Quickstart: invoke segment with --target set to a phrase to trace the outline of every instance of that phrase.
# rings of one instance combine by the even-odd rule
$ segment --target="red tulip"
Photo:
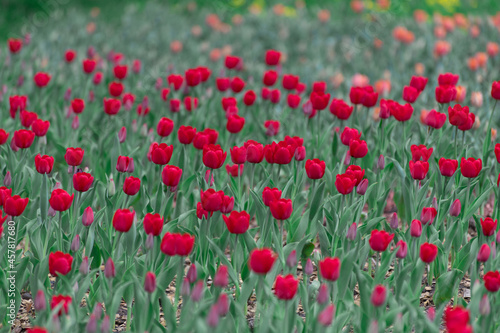
[[[171,99],[170,102],[170,111],[174,113],[179,112],[180,110],[180,100],[176,99]]]
[[[16,54],[17,53],[22,49],[23,43],[22,39],[16,38],[9,38],[8,41],[8,45],[9,49],[12,54]]]
[[[450,106],[448,107],[449,117],[449,121],[451,125],[459,127],[464,125],[467,124],[469,114],[469,110],[468,106],[466,106],[462,107],[460,104],[456,104],[453,108]]]
[[[10,134],[11,133],[6,132],[5,130],[0,128],[0,145],[1,145],[5,144],[8,139],[8,138]]]
[[[6,188],[5,186],[1,186],[3,187],[0,187],[0,206],[3,206],[5,202],[6,199],[12,196],[12,189]]]
[[[410,120],[413,113],[413,107],[408,103],[404,105],[400,105],[399,103],[395,102],[394,102],[391,107],[391,114],[397,121],[404,122]]]
[[[409,164],[410,172],[412,178],[416,180],[423,180],[426,176],[429,169],[429,163],[427,162],[419,161],[415,162],[410,160]]]
[[[167,77],[167,81],[169,85],[169,86],[173,86],[176,91],[180,89],[183,83],[184,79],[182,75],[181,75],[172,74]]]
[[[41,327],[35,326],[36,327],[28,328],[26,332],[29,333],[48,333],[47,329]]]
[[[94,75],[93,80],[92,80],[94,85],[99,85],[101,82],[103,78],[103,73],[101,72],[96,72]]]
[[[35,75],[33,79],[36,85],[40,88],[47,86],[47,85],[50,81],[51,77],[49,74],[41,72],[40,72],[36,74]]]
[[[351,115],[353,111],[353,107],[351,106],[350,106],[341,99],[333,99],[330,105],[330,112],[338,118],[338,119],[343,120],[348,120]]]
[[[452,177],[458,167],[458,161],[456,160],[450,159],[440,158],[439,163],[439,168],[442,175],[446,177]]]
[[[263,84],[266,86],[272,86],[276,83],[278,76],[277,72],[273,70],[269,70],[264,73],[263,80]]]
[[[149,148],[148,159],[154,163],[158,165],[164,165],[168,164],[171,158],[173,151],[173,145],[170,145],[170,146],[165,143],[161,143],[159,144],[155,142],[153,142]]]
[[[481,217],[480,221],[482,230],[484,236],[488,237],[494,235],[497,228],[497,220],[494,220],[490,217],[488,217],[483,220]]]
[[[245,85],[245,81],[238,77],[233,77],[230,84],[231,88],[231,89],[234,93],[238,93],[242,91],[244,89]]]
[[[69,306],[72,302],[72,296],[55,295],[53,297],[52,295],[51,305],[51,309],[54,310],[57,306],[61,305],[62,306],[58,313],[59,317],[63,312],[68,315],[69,310]]]
[[[109,115],[116,115],[119,111],[121,107],[121,101],[118,99],[108,98],[104,98],[103,100],[104,108],[104,112]]]
[[[54,158],[51,156],[38,154],[38,155],[35,156],[35,166],[38,173],[43,174],[48,174],[52,172],[52,170],[54,162]]]
[[[164,236],[161,243],[161,251],[167,255],[172,256],[178,255],[179,256],[187,256],[192,250],[194,243],[195,237],[188,234],[179,234],[167,232]]]
[[[299,95],[289,94],[288,93],[287,99],[287,103],[290,108],[294,109],[299,107],[301,101],[301,97]]]
[[[273,188],[265,187],[262,194],[262,197],[264,205],[270,207],[271,203],[280,199],[281,197],[282,192],[276,188]]]
[[[223,265],[220,265],[217,271],[213,280],[214,285],[218,287],[223,288],[227,287],[228,283],[229,283],[228,278],[228,271],[227,266]]]
[[[222,97],[221,99],[221,103],[223,108],[226,113],[230,107],[237,107],[237,102],[236,98],[232,97]]]
[[[471,157],[471,158],[466,159],[462,157],[460,165],[462,175],[467,178],[474,178],[478,176],[482,169],[482,160],[480,159],[475,159]]]
[[[346,170],[345,175],[350,177],[355,182],[355,186],[358,186],[361,182],[362,181],[365,174],[365,170],[358,166],[354,165],[350,165]]]
[[[293,207],[291,199],[287,199],[281,198],[271,202],[269,205],[271,212],[272,216],[277,220],[279,220],[283,221],[288,219],[291,215],[293,211]]]
[[[265,56],[265,61],[268,66],[275,66],[279,63],[281,55],[282,54],[278,51],[274,50],[267,50]]]
[[[356,182],[357,181],[350,176],[346,174],[339,174],[341,175],[336,175],[336,177],[335,186],[338,192],[344,195],[350,194],[354,188]]]
[[[143,225],[146,234],[155,236],[159,236],[161,233],[163,228],[164,222],[164,218],[159,215],[160,214],[155,214],[147,213],[144,218]]]
[[[229,89],[230,85],[230,79],[228,78],[216,78],[216,83],[217,89],[222,92],[223,92]]]
[[[271,103],[276,104],[278,104],[280,101],[281,95],[281,91],[277,89],[273,89],[275,90],[271,90],[270,95],[270,99]]]
[[[127,75],[128,70],[128,66],[126,65],[116,65],[113,70],[113,72],[115,76],[118,80],[124,80]]]
[[[414,76],[413,75],[410,82],[410,86],[414,88],[419,92],[422,92],[425,88],[428,81],[428,78],[424,77]]]
[[[13,140],[15,144],[16,147],[22,149],[26,149],[30,147],[34,141],[35,133],[29,130],[22,129],[14,132]]]
[[[317,321],[324,327],[329,327],[332,323],[335,311],[335,308],[333,304],[330,304],[319,313]]]
[[[229,216],[222,216],[225,223],[229,232],[233,234],[242,234],[246,232],[249,228],[250,216],[246,211],[236,212],[238,211],[232,211]]]
[[[238,133],[243,129],[245,122],[245,118],[242,117],[238,115],[233,115],[229,117],[227,121],[226,128],[228,132],[233,133],[233,134]]]
[[[2,192],[1,196],[3,196],[3,206],[4,210],[7,215],[15,217],[16,216],[20,216],[24,211],[30,199],[26,198],[22,198],[18,195],[17,195],[6,197],[7,194],[11,193],[11,192],[10,188],[9,190],[2,190]]]
[[[119,172],[125,173],[126,172],[130,172],[131,166],[133,169],[133,158],[131,158],[127,156],[119,156],[117,160],[116,170]]]
[[[253,140],[249,140],[243,145],[246,149],[247,154],[246,158],[249,163],[251,163],[255,164],[259,163],[263,160],[264,156],[264,146],[261,144]]]
[[[328,258],[328,257],[319,262],[319,267],[320,273],[322,278],[329,281],[335,281],[339,278],[341,265],[340,259],[336,257],[332,258]]]
[[[208,219],[208,216],[209,212],[203,209],[201,201],[197,203],[196,213],[198,218],[201,219],[204,217],[206,219]],[[213,212],[210,212],[210,216],[214,215],[213,214]]]
[[[69,147],[71,148],[67,148],[64,157],[68,165],[73,166],[77,166],[81,164],[83,159],[84,154],[84,150],[81,148],[75,148]]]
[[[349,152],[351,157],[356,158],[361,158],[365,156],[368,152],[366,141],[354,139],[350,141],[349,148]]]
[[[284,74],[282,80],[282,85],[284,89],[288,90],[292,90],[296,89],[297,85],[299,82],[299,76],[294,75],[290,74]]]
[[[141,180],[138,178],[130,176],[126,178],[123,185],[123,189],[124,193],[130,196],[132,196],[138,193],[140,189]]]
[[[441,86],[454,86],[458,83],[459,77],[459,75],[450,73],[443,73],[438,76],[438,84]]]
[[[294,156],[295,150],[296,149],[295,145],[290,145],[282,140],[281,142],[277,143],[273,142],[273,143],[264,147],[264,155],[268,163],[285,164],[289,164]]]
[[[438,249],[436,245],[432,244],[425,242],[427,243],[423,243],[420,247],[420,258],[423,262],[428,264],[434,261],[437,255],[438,251]]]
[[[201,201],[203,209],[210,212],[217,211],[221,209],[222,201],[224,197],[224,192],[222,191],[216,191],[213,189],[209,189],[206,191],[201,190]]]
[[[313,91],[310,96],[310,100],[314,109],[319,110],[317,111],[323,110],[327,107],[330,99],[330,94],[326,94],[321,92],[315,92]]]
[[[374,229],[376,230],[372,230],[371,235],[369,241],[370,246],[373,251],[382,252],[384,252],[392,241],[394,237],[394,234],[390,234],[383,230],[378,231],[380,230]]]
[[[276,259],[276,254],[270,249],[265,248],[261,249],[256,248],[251,251],[249,261],[249,266],[252,271],[257,274],[261,274],[265,275],[270,271]]]
[[[157,125],[157,134],[161,137],[167,137],[172,133],[174,125],[174,123],[171,119],[164,117],[162,117],[159,121]]]
[[[437,102],[443,104],[449,103],[455,100],[457,95],[457,90],[455,86],[449,86],[447,85],[443,86],[441,85],[435,88],[435,97]]]
[[[91,176],[91,174],[83,172],[78,172],[73,175],[73,181],[74,189],[79,192],[85,192],[89,190],[92,185],[94,179],[95,178]]]
[[[498,100],[500,100],[500,81],[496,81],[492,83],[491,95],[493,99]]]
[[[434,220],[437,215],[437,210],[433,207],[425,207],[422,209],[421,216],[421,220],[424,225],[431,224],[432,224]]]
[[[71,271],[72,267],[73,258],[70,254],[66,254],[60,251],[55,252],[51,252],[49,255],[49,270],[50,274],[54,276],[63,275],[67,275]]]
[[[396,245],[397,249],[396,257],[400,259],[402,259],[406,258],[408,249],[407,243],[400,239]]]
[[[83,67],[83,71],[87,74],[88,74],[92,73],[95,69],[96,65],[96,61],[95,60],[85,59],[82,63]]]
[[[447,114],[438,112],[435,110],[431,110],[426,116],[424,120],[424,124],[435,129],[439,129],[443,127],[443,126],[446,121],[446,115]]]
[[[309,178],[314,180],[315,179],[321,179],[324,175],[326,167],[326,166],[325,162],[318,159],[308,159],[305,164],[306,173]]]
[[[500,288],[500,272],[498,271],[490,271],[485,274],[483,278],[485,286],[486,289],[490,292],[497,292]]]
[[[411,104],[415,102],[419,96],[420,92],[416,88],[409,86],[404,86],[403,92],[402,95],[403,100]]]
[[[50,126],[50,122],[48,121],[44,121],[40,119],[38,119],[34,121],[31,126],[32,130],[37,137],[42,137],[46,135]]]
[[[253,105],[256,99],[256,95],[254,91],[250,90],[244,94],[243,101],[246,106],[250,106]]]
[[[475,122],[475,114],[471,113],[469,113],[467,119],[466,123],[460,126],[458,126],[458,129],[462,131],[466,131],[471,130]]]
[[[427,162],[432,154],[433,150],[433,148],[428,148],[424,145],[412,145],[411,148],[412,159],[415,163],[416,162],[420,160]]]
[[[228,55],[227,55],[225,59],[225,64],[226,68],[231,69],[238,69],[237,67],[242,65],[242,59],[236,56]]]
[[[163,183],[167,186],[173,187],[177,187],[180,181],[182,174],[182,169],[176,166],[166,165],[163,170],[162,173],[162,179]]]
[[[221,167],[224,163],[227,155],[227,153],[223,151],[220,145],[208,144],[203,147],[203,162],[206,167],[212,169],[217,169]]]
[[[371,302],[375,307],[379,307],[385,304],[387,292],[385,287],[382,285],[376,285],[374,289],[371,296]]]
[[[49,201],[50,206],[56,211],[62,212],[68,210],[73,202],[74,194],[70,195],[65,190],[61,189],[56,189],[52,191]]]
[[[274,292],[277,298],[283,300],[289,300],[293,299],[297,291],[299,281],[290,274],[284,277],[282,275],[278,275],[275,282],[275,286]]]
[[[190,126],[187,126],[181,125],[178,131],[178,139],[181,144],[191,144],[195,136],[196,132],[196,128],[194,128]]]
[[[224,195],[222,199],[222,201],[220,211],[223,214],[228,214],[233,210],[234,206],[234,197],[230,197],[226,195]]]
[[[415,219],[413,220],[412,221],[410,227],[410,233],[411,237],[418,238],[421,236],[422,232],[422,224],[420,220]]]
[[[268,120],[264,122],[264,126],[266,129],[266,135],[269,136],[274,136],[278,134],[280,127],[280,122],[278,121],[272,120]]]
[[[359,140],[361,136],[362,133],[358,131],[359,130],[353,128],[345,127],[340,137],[342,144],[346,145],[344,146],[349,146],[352,140]]]
[[[133,223],[135,216],[135,211],[127,209],[117,209],[114,214],[112,221],[113,226],[116,231],[125,233],[129,231],[133,224]]]
[[[230,149],[231,157],[232,162],[236,164],[243,164],[246,162],[246,158],[247,152],[246,147],[238,147],[236,146]]]
[[[231,165],[227,164],[229,165],[226,165],[226,171],[228,174],[229,175],[233,177],[238,177],[242,175],[243,173],[244,166],[243,164],[239,164]]]
[[[491,250],[488,244],[483,244],[480,249],[477,256],[477,260],[480,262],[485,262],[488,260],[491,253]]]
[[[20,112],[20,118],[21,124],[23,127],[30,128],[34,121],[38,119],[38,115],[34,112],[31,112],[24,110]]]

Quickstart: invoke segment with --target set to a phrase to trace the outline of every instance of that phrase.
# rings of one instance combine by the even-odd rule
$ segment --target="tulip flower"
[[[43,174],[50,174],[52,171],[53,166],[54,162],[54,158],[51,156],[38,154],[38,155],[35,156],[35,167],[38,173]]]
[[[34,132],[29,130],[22,129],[14,132],[13,141],[14,142],[16,147],[21,149],[25,149],[30,148],[34,140],[35,134]]]
[[[475,159],[471,157],[467,159],[466,159],[462,157],[460,164],[461,172],[462,176],[466,177],[467,178],[474,178],[478,176],[482,169],[482,160],[480,159]]]
[[[480,248],[477,257],[477,261],[481,262],[485,262],[489,259],[491,251],[490,246],[489,248],[488,244],[483,244]]]
[[[410,172],[412,178],[416,180],[423,180],[426,176],[429,169],[429,163],[420,161],[415,162],[410,160],[409,164]]]
[[[74,194],[70,195],[65,190],[61,189],[55,189],[51,194],[49,201],[50,206],[56,211],[62,212],[68,210],[73,202]]]
[[[79,166],[82,162],[84,154],[84,150],[81,148],[73,148],[71,147],[66,149],[66,152],[64,156],[66,163],[71,166]]]
[[[222,216],[225,223],[229,232],[233,234],[242,234],[246,232],[249,228],[250,216],[246,211],[236,212],[238,211],[232,211],[229,216]]]
[[[265,248],[261,249],[255,249],[251,251],[249,259],[249,267],[254,273],[264,275],[268,273],[271,269],[276,259],[276,254],[272,250]]]
[[[286,276],[278,275],[276,279],[274,288],[274,292],[277,298],[283,300],[289,300],[293,299],[297,291],[299,281],[290,274]]]
[[[390,234],[383,230],[378,231],[380,230],[374,229],[376,230],[372,230],[371,235],[369,240],[369,244],[372,250],[375,251],[380,252],[384,252],[392,241],[394,237],[394,234]]]
[[[85,192],[89,190],[93,183],[94,178],[91,174],[83,172],[78,172],[73,175],[73,185],[75,190],[79,192]]]
[[[420,220],[419,220],[413,219],[410,226],[410,233],[411,237],[418,238],[421,236],[422,232],[422,224]]]
[[[314,180],[323,178],[325,172],[326,166],[325,162],[318,159],[310,159],[306,161],[305,166],[306,173],[309,178]]]
[[[265,61],[268,66],[275,66],[279,63],[281,55],[282,54],[278,51],[274,50],[267,50],[265,56]]]
[[[149,160],[158,165],[164,165],[168,164],[171,158],[173,151],[173,145],[170,145],[170,146],[165,143],[161,143],[159,144],[155,142],[153,142],[149,148],[148,157]]]
[[[335,186],[338,192],[344,195],[350,194],[354,188],[356,184],[356,180],[354,179],[350,176],[346,174],[342,174],[340,175],[336,175],[336,177]]]
[[[165,254],[169,256],[187,256],[192,250],[194,243],[195,237],[188,234],[180,234],[167,232],[164,236],[161,243],[161,251]]]
[[[485,287],[489,292],[497,292],[500,288],[500,272],[498,271],[490,271],[485,274],[483,278]]]
[[[130,176],[126,178],[123,185],[123,189],[124,193],[130,196],[136,195],[139,192],[140,188],[141,180],[138,178]]]
[[[339,278],[341,265],[340,259],[336,257],[334,258],[326,258],[320,261],[319,264],[319,268],[321,276],[323,279],[334,282],[335,281]]]
[[[378,307],[379,307],[385,304],[387,293],[385,286],[381,285],[377,285],[374,289],[371,296],[371,302],[373,306]]]
[[[440,158],[438,163],[441,175],[445,176],[446,177],[452,177],[456,171],[458,167],[458,161],[456,160],[450,159]]]
[[[203,162],[206,167],[212,169],[217,169],[221,167],[226,159],[227,153],[223,151],[220,145],[208,144],[203,147]]]
[[[432,244],[425,242],[427,243],[423,243],[420,247],[420,258],[423,262],[428,264],[434,261],[437,255],[438,251],[438,249],[436,245]]]
[[[494,220],[490,217],[488,217],[484,219],[481,218],[480,221],[482,231],[484,236],[488,237],[494,235],[497,228],[497,220]]]
[[[59,317],[63,312],[68,315],[69,310],[69,306],[72,302],[72,297],[70,296],[58,295],[54,295],[52,296],[51,305],[51,309],[53,310],[58,306],[60,305],[61,307],[58,313]]]
[[[63,275],[67,275],[71,270],[72,266],[73,258],[70,254],[66,254],[60,251],[55,252],[51,252],[49,255],[49,270],[50,274],[54,276]]]
[[[289,219],[293,211],[293,207],[291,199],[287,199],[281,198],[271,202],[269,205],[273,218],[283,221]]]
[[[127,209],[117,209],[114,214],[113,216],[112,223],[115,230],[119,232],[125,233],[129,231],[132,226],[135,216],[135,211]]]

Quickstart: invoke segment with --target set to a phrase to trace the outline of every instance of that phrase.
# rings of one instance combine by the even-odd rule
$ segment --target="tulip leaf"
[[[453,296],[454,291],[458,288],[458,284],[463,272],[457,269],[453,269],[443,274],[437,279],[436,284],[436,289],[434,293],[433,299],[434,303],[438,306],[449,301]]]

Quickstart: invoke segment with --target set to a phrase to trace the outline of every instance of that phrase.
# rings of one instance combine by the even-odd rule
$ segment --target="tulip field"
[[[219,3],[207,8],[186,1],[170,5],[155,1],[141,5],[127,4],[112,20],[95,8],[88,12],[63,8],[67,14],[4,37],[0,52],[0,332],[363,332],[500,332],[500,234],[497,221],[500,216],[500,102],[500,12],[442,14],[420,9],[405,10],[403,1],[334,1],[328,8],[299,2],[266,6],[259,0],[244,9]]]

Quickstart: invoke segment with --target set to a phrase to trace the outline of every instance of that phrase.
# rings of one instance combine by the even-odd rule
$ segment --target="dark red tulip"
[[[292,300],[297,292],[299,281],[290,274],[286,276],[278,275],[276,279],[274,288],[274,292],[277,298],[281,300]]]
[[[497,143],[494,148],[494,152],[498,163],[500,163],[500,143]],[[1,143],[1,134],[0,135],[0,145]],[[0,131],[1,132],[1,128]]]
[[[246,106],[250,106],[253,105],[256,99],[256,95],[254,91],[253,90],[249,90],[244,94],[243,101]]]
[[[273,218],[283,221],[289,219],[293,211],[293,207],[291,199],[287,199],[281,198],[271,202],[269,205]]]
[[[433,223],[434,220],[437,215],[437,210],[433,207],[425,207],[422,209],[421,216],[421,222],[425,225],[429,224],[429,225]]]
[[[365,174],[365,170],[360,167],[356,165],[350,165],[346,170],[345,175],[350,177],[354,182],[356,187],[357,186],[358,186],[363,179],[363,178]]]
[[[255,273],[264,275],[268,273],[271,269],[276,259],[276,254],[272,250],[267,248],[259,249],[256,248],[251,251],[249,261],[249,266],[251,270]]]
[[[250,216],[246,211],[236,212],[238,211],[232,211],[229,216],[222,216],[225,223],[229,232],[233,234],[242,234],[246,232],[249,228]]]
[[[339,278],[341,265],[340,259],[336,257],[332,258],[328,257],[319,262],[319,270],[322,278],[328,281],[335,281]]]
[[[350,146],[350,144],[352,140],[359,140],[361,136],[362,133],[358,131],[359,130],[353,128],[345,127],[340,137],[342,144],[344,144],[346,146]]]
[[[162,117],[159,121],[157,125],[157,134],[162,137],[167,137],[172,133],[174,125],[174,123],[171,119],[164,117]]]
[[[264,73],[263,80],[263,84],[266,86],[272,86],[276,83],[278,76],[277,72],[273,70],[269,70]]]
[[[94,75],[93,80],[93,84],[95,85],[99,85],[102,81],[103,77],[103,73],[101,72],[96,72]]]
[[[71,207],[72,201],[73,203],[74,194],[70,195],[65,190],[61,189],[56,189],[52,191],[49,201],[50,206],[56,211],[62,212],[67,210]]]
[[[355,105],[362,104],[363,96],[364,98],[365,90],[362,88],[364,87],[351,87],[349,95],[351,103]]]
[[[281,55],[282,54],[278,51],[274,50],[267,50],[265,56],[265,61],[268,66],[275,66],[279,63]]]
[[[51,77],[49,74],[41,72],[40,72],[36,74],[35,75],[33,79],[36,85],[40,88],[47,86],[51,79]]]
[[[406,258],[408,250],[408,246],[406,242],[402,240],[399,240],[396,245],[397,249],[396,256],[397,258],[402,259]]]
[[[174,187],[178,186],[179,183],[182,175],[182,169],[176,166],[166,165],[163,170],[162,173],[162,179],[163,183],[167,186]]]
[[[94,178],[91,174],[83,172],[78,172],[73,175],[73,181],[74,189],[79,192],[85,192],[89,190],[93,183]]]
[[[266,135],[269,136],[274,136],[278,134],[280,127],[280,122],[275,120],[268,120],[264,122],[264,126],[266,129]]]
[[[34,121],[38,119],[38,115],[34,112],[24,110],[20,112],[20,117],[21,125],[26,128],[30,128]]]
[[[74,113],[78,114],[82,113],[85,107],[85,103],[83,99],[76,98],[71,101],[71,109],[72,109]]]
[[[299,82],[299,76],[294,75],[290,74],[284,74],[282,80],[282,85],[284,89],[288,90],[292,90],[296,89],[297,85]]]
[[[173,145],[170,145],[170,146],[165,143],[161,143],[159,144],[155,142],[153,142],[150,147],[148,157],[150,157],[149,160],[158,165],[164,165],[168,164],[171,158],[173,151]]]
[[[365,156],[368,152],[366,141],[353,139],[350,143],[349,146],[349,152],[351,157],[356,158],[361,158]]]
[[[123,93],[124,87],[122,83],[120,82],[111,82],[109,85],[109,94],[114,97],[118,97]]]
[[[201,74],[199,70],[197,69],[188,69],[185,73],[185,78],[187,86],[192,87],[194,87],[201,83]]]
[[[247,140],[249,141],[245,142],[244,147],[246,147],[247,153],[246,160],[250,163],[256,164],[261,162],[263,160],[264,156],[264,146],[261,144],[253,140]]]
[[[273,142],[273,143],[264,147],[264,155],[268,163],[285,164],[289,164],[294,156],[295,151],[296,147],[285,142],[282,141],[278,143]]]
[[[281,197],[282,192],[276,188],[273,188],[265,187],[262,194],[262,197],[264,205],[270,207],[271,203],[280,199]]]
[[[310,96],[310,100],[314,109],[319,110],[317,111],[323,110],[327,107],[330,99],[330,94],[327,94],[319,92],[312,92]]]
[[[212,169],[217,169],[221,167],[224,163],[227,155],[227,153],[223,151],[220,145],[208,144],[203,147],[203,162],[206,167]]]
[[[404,86],[402,96],[403,100],[409,103],[414,103],[417,99],[419,97],[420,91],[415,88],[411,86]]]
[[[116,170],[119,172],[125,173],[126,172],[130,172],[129,170],[130,168],[133,164],[133,158],[131,158],[127,156],[119,156],[117,160]]]
[[[482,169],[482,160],[480,159],[475,159],[471,157],[467,159],[466,159],[462,157],[460,164],[461,172],[462,175],[467,178],[474,178],[478,176]]]
[[[8,138],[10,134],[11,133],[6,132],[5,130],[0,128],[0,145],[1,145],[5,144],[8,139]]]
[[[104,108],[104,112],[109,115],[116,115],[119,111],[121,107],[121,101],[118,99],[108,98],[104,98],[103,101]]]
[[[422,92],[425,88],[429,78],[417,76],[412,76],[410,83],[410,86],[414,88],[419,92]]]
[[[426,116],[424,119],[424,124],[435,129],[439,129],[443,126],[446,121],[446,115],[447,114],[438,112],[435,110],[431,110]]]
[[[459,75],[450,73],[443,73],[438,76],[438,84],[441,86],[456,86],[456,83],[457,85],[459,79]]]
[[[308,159],[305,164],[305,168],[307,176],[311,179],[321,179],[324,175],[326,167],[326,166],[325,162],[318,159]]]
[[[29,201],[29,198],[22,198],[18,195],[10,196],[5,196],[10,193],[11,193],[11,189],[5,190],[5,189],[0,192],[0,198],[3,197],[3,208],[6,214],[13,217],[21,215],[24,211]]]
[[[9,110],[11,118],[13,118],[14,119],[17,112],[20,111],[20,112],[25,110],[27,102],[27,97],[25,96],[20,96],[14,95],[16,96],[10,96],[9,99],[10,108]]]
[[[498,271],[490,271],[485,274],[483,278],[485,287],[489,292],[497,292],[500,288],[500,272]]]
[[[112,221],[113,226],[116,231],[125,233],[129,231],[133,224],[133,223],[135,216],[135,211],[127,209],[117,209],[114,214]]]
[[[493,99],[498,100],[500,100],[500,81],[496,81],[492,83],[491,95]]]
[[[67,147],[64,157],[68,165],[73,166],[79,166],[82,162],[84,154],[84,150],[81,148],[77,148],[69,147],[68,149]]]
[[[198,98],[189,96],[186,96],[184,99],[184,106],[186,110],[190,112],[198,107]]]
[[[287,99],[287,104],[290,108],[294,109],[299,107],[300,106],[301,98],[299,95],[292,94],[288,94]]]
[[[138,178],[131,176],[126,178],[123,185],[123,189],[124,193],[130,196],[132,196],[138,193],[140,189],[141,180]]]
[[[345,174],[339,174],[341,175],[336,175],[336,177],[335,186],[338,192],[344,195],[350,194],[354,188],[355,184],[356,184],[356,180]]]
[[[128,71],[128,66],[126,65],[116,65],[113,70],[113,72],[115,76],[118,80],[122,80],[126,78]]]
[[[48,174],[52,172],[52,170],[54,162],[54,158],[51,156],[39,154],[35,156],[35,166],[38,173],[43,174]]]
[[[235,133],[239,133],[243,128],[245,124],[245,118],[242,117],[238,115],[233,115],[229,117],[227,121],[226,128],[229,132],[235,134]]]
[[[400,105],[399,103],[395,102],[391,105],[391,114],[397,121],[404,122],[410,120],[413,113],[413,107],[408,103],[404,105]]]
[[[378,307],[379,307],[385,304],[387,292],[385,287],[382,285],[376,285],[372,293],[371,298],[370,300],[373,306]]]
[[[228,214],[233,210],[234,206],[234,197],[231,197],[227,195],[224,195],[222,199],[222,201],[220,211],[223,214]]]
[[[167,232],[164,236],[161,243],[161,251],[165,254],[171,256],[176,256],[174,255],[183,256],[187,256],[192,250],[195,241],[195,237],[189,234],[185,234],[173,233]]]
[[[159,215],[160,214],[155,214],[147,213],[144,218],[143,225],[146,234],[155,236],[159,236],[161,233],[163,228],[164,222],[164,218]]]
[[[420,258],[423,262],[428,264],[434,261],[437,256],[438,250],[437,246],[426,242],[427,243],[423,243],[420,247]]]
[[[478,252],[477,259],[477,261],[481,262],[485,262],[489,259],[491,252],[491,250],[488,244],[483,244]]]
[[[388,119],[391,115],[392,109],[394,106],[395,102],[391,100],[385,99],[381,99],[380,102],[380,106],[379,117],[382,119]]]
[[[226,165],[226,171],[228,174],[229,175],[233,177],[238,177],[242,175],[243,174],[244,166],[243,164],[239,164],[229,165],[230,164]]]
[[[413,145],[409,148],[411,148],[412,159],[415,163],[416,162],[420,160],[427,162],[432,154],[433,150],[433,148],[428,148],[424,145]]]
[[[8,41],[8,46],[11,53],[14,54],[18,53],[22,49],[23,43],[22,39],[16,38],[9,38]]]
[[[467,124],[469,116],[469,110],[468,106],[464,106],[463,108],[460,104],[456,104],[453,108],[450,105],[448,108],[449,117],[449,121],[451,125],[459,127],[464,125]]]
[[[232,97],[222,97],[221,100],[221,104],[224,110],[225,111],[227,112],[230,107],[237,107],[237,102],[236,98]]]
[[[196,128],[194,128],[190,126],[187,126],[181,125],[177,133],[178,135],[178,139],[181,144],[190,144],[192,143],[196,133]]]
[[[35,134],[34,132],[29,130],[22,129],[14,132],[13,140],[15,144],[16,147],[20,149],[25,149],[29,148],[32,144],[34,140]]]
[[[280,101],[281,95],[281,91],[277,89],[272,89],[270,93],[270,99],[271,103],[276,104],[278,104]]]
[[[51,304],[51,308],[53,311],[56,307],[61,306],[61,308],[58,313],[59,317],[61,315],[63,314],[61,313],[68,314],[69,310],[69,307],[72,302],[72,298],[71,296],[57,295],[53,295],[52,297]]]
[[[12,189],[10,189],[4,186],[1,186],[0,189],[0,206],[3,206],[4,204],[6,199],[12,196]]]
[[[227,91],[230,87],[230,79],[228,78],[216,78],[216,85],[218,90],[222,92]]]
[[[84,73],[89,74],[90,74],[95,70],[96,64],[96,60],[86,59],[82,61],[82,64]]]
[[[452,177],[453,175],[456,171],[458,167],[458,161],[453,159],[449,159],[441,158],[439,160],[439,168],[442,175],[446,177]]]
[[[466,123],[460,126],[458,126],[458,129],[462,131],[466,131],[471,130],[475,122],[475,114],[474,114],[470,112],[468,115]]]
[[[231,157],[232,162],[235,164],[244,164],[246,161],[247,151],[245,146],[240,147],[234,146],[234,147],[230,149]]]
[[[60,251],[55,252],[51,252],[49,255],[49,271],[51,275],[56,276],[63,275],[67,275],[71,271],[72,267],[73,257],[69,254],[64,253]]]
[[[492,236],[495,234],[497,227],[497,220],[494,220],[490,217],[488,217],[483,220],[481,217],[480,221],[483,235],[487,237]]]
[[[378,231],[380,230],[374,229],[376,230],[372,230],[371,235],[369,240],[369,244],[372,250],[375,251],[380,252],[384,252],[392,241],[394,237],[394,234],[390,234],[383,230]]]
[[[202,131],[200,132],[196,132],[194,136],[194,138],[192,142],[194,147],[199,150],[201,150],[207,145],[210,143],[210,138],[208,134],[206,132]]]
[[[348,120],[351,115],[353,111],[353,107],[351,106],[350,106],[341,99],[333,99],[330,105],[330,112],[338,118],[338,119],[343,120]]]
[[[370,86],[364,88],[365,92],[364,93],[362,101],[362,105],[368,108],[375,106],[378,100],[378,93],[373,91],[373,88]]]
[[[224,192],[222,191],[214,191],[216,190],[210,188],[206,191],[201,190],[201,192],[200,196],[203,209],[209,212],[217,211],[221,209],[222,202],[224,198]]]
[[[245,81],[238,77],[233,77],[230,84],[231,88],[231,89],[234,93],[238,93],[242,91],[244,89],[245,85]]]
[[[208,216],[209,212],[203,209],[201,201],[197,203],[196,213],[198,218],[201,219],[204,217],[206,219],[208,219]],[[210,216],[214,215],[213,214],[213,212],[210,212]]]
[[[170,89],[168,88],[164,88],[161,90],[161,94],[162,100],[167,101],[169,93],[170,93]]]
[[[167,77],[167,81],[169,86],[173,86],[176,91],[180,89],[183,83],[184,79],[182,75],[181,75],[172,74]]]
[[[435,97],[437,102],[443,104],[449,103],[455,100],[457,95],[457,90],[455,86],[441,86],[441,85],[435,88]]]
[[[410,160],[409,164],[410,172],[412,178],[416,180],[423,180],[426,176],[429,169],[429,163],[427,162],[419,161],[415,162]]]
[[[212,73],[210,69],[206,67],[205,67],[200,66],[196,68],[200,74],[201,78],[201,82],[205,82],[210,78],[211,74]]]
[[[236,56],[228,55],[227,55],[225,59],[225,64],[226,68],[231,69],[236,69],[237,65],[238,67],[242,61],[242,59]]]
[[[171,112],[175,113],[180,111],[180,100],[178,99],[171,99],[169,102],[169,107]]]

